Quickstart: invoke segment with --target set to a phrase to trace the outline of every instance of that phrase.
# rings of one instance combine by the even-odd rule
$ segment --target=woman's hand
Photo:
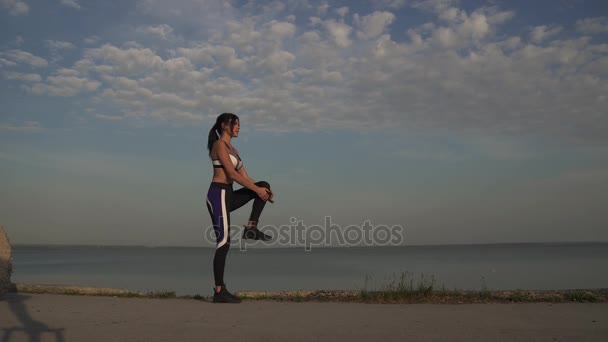
[[[256,192],[256,193],[262,200],[267,201],[272,198],[272,193],[269,189],[262,187],[257,187]],[[273,203],[273,201],[270,202]]]

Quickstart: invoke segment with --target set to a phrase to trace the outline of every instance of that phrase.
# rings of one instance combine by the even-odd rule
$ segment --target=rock
[[[8,237],[5,232],[3,226],[0,225],[0,295],[15,290],[15,285],[12,283],[10,278],[12,273],[12,253],[11,248]]]

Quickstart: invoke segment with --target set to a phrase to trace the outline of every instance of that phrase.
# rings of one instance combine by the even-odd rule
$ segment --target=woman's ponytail
[[[210,154],[213,145],[218,139],[219,141],[220,129],[217,128],[220,127],[220,123],[218,119],[214,125],[209,132],[208,139],[208,143],[207,147]]]

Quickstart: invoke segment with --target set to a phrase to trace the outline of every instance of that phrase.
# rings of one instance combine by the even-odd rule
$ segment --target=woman
[[[251,200],[254,200],[252,211],[248,223],[243,232],[243,239],[268,240],[272,238],[258,230],[257,223],[267,200],[274,204],[273,198],[274,194],[270,189],[269,183],[262,181],[257,182],[249,177],[237,150],[232,146],[231,139],[237,137],[240,129],[239,118],[233,113],[224,113],[219,115],[214,126],[210,129],[208,141],[208,148],[214,169],[213,179],[208,191],[206,202],[213,224],[217,241],[217,247],[213,262],[215,285],[213,302],[238,303],[242,300],[227,290],[223,279],[226,256],[230,246],[230,212],[239,208]],[[233,181],[240,184],[244,187],[233,192]]]

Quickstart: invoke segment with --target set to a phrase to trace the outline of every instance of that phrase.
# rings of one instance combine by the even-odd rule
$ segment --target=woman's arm
[[[246,188],[255,191],[261,199],[265,201],[269,199],[271,193],[267,189],[256,186],[250,177],[242,175],[236,171],[229,156],[228,150],[226,145],[221,143],[216,143],[215,146],[218,157],[220,161],[223,166],[224,172],[232,179]]]
[[[252,182],[255,183],[256,181],[248,175],[244,166],[242,166],[237,172],[242,176],[248,179]]]
[[[244,166],[242,166],[237,172],[242,176],[247,179],[254,183],[256,182],[254,179],[249,176]],[[272,203],[274,203],[274,202],[273,198],[274,194],[271,189],[268,189],[270,193],[270,196],[268,200]],[[237,152],[238,154],[238,151]]]

